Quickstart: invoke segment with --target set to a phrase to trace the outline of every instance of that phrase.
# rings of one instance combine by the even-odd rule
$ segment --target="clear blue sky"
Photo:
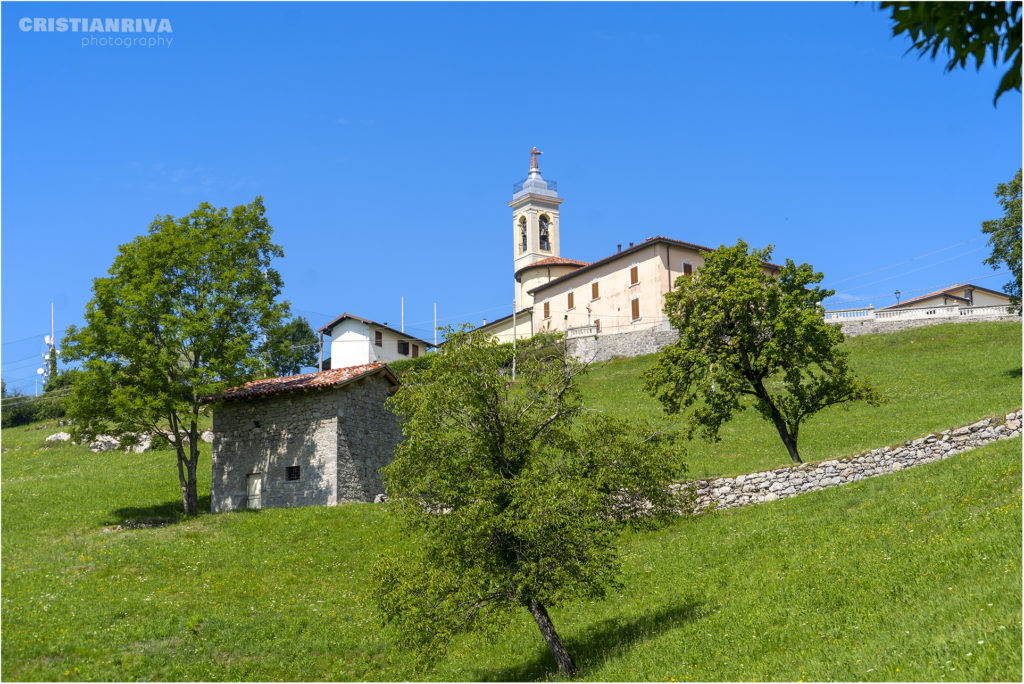
[[[909,293],[968,280],[999,290],[1008,277],[991,277],[979,223],[1001,214],[992,192],[1021,166],[1021,95],[1009,92],[994,109],[991,101],[1001,72],[989,66],[946,74],[940,63],[906,54],[907,39],[890,37],[889,19],[870,3],[515,4],[11,3],[2,6],[2,372],[9,385],[31,391],[54,301],[58,331],[81,321],[93,278],[105,274],[120,244],[143,232],[156,214],[186,214],[201,201],[231,207],[261,194],[285,256],[279,263],[293,308],[319,327],[344,310],[396,326],[405,295],[407,331],[430,339],[435,301],[441,323],[494,319],[509,312],[513,293],[509,202],[512,183],[526,176],[532,144],[543,150],[542,172],[560,183],[562,255],[588,261],[607,256],[618,244],[660,235],[713,246],[737,240],[776,245],[775,258],[813,263],[839,291],[832,306],[892,303],[894,289]],[[82,37],[120,35],[20,31],[21,17],[151,17],[171,20],[170,47],[82,47]],[[863,274],[970,240],[964,245],[870,275]]]

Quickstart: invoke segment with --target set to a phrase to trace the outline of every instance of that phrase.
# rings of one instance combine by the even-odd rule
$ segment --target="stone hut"
[[[384,405],[386,398],[398,388],[398,379],[384,363],[375,363],[286,377],[258,380],[224,392],[221,405],[214,410],[211,508],[213,512],[250,508],[332,505],[345,502],[371,502],[385,490],[379,469],[391,462],[395,445],[402,439],[397,418]]]

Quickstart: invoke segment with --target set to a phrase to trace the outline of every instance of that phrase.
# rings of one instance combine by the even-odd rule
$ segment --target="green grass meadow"
[[[804,461],[822,461],[891,445],[990,416],[1008,413],[1021,407],[1021,324],[1012,322],[931,325],[890,334],[867,335],[846,339],[853,370],[880,390],[884,402],[875,408],[862,402],[828,409],[804,422],[799,437],[799,450]],[[750,408],[722,428],[722,442],[709,443],[698,438],[688,444],[687,476],[697,478],[744,474],[792,463],[775,429]],[[666,418],[659,403],[645,392],[640,374],[655,363],[654,355],[597,363],[581,381],[586,406],[624,417],[649,419],[660,425],[684,427],[679,418]]]
[[[393,634],[381,630],[366,587],[370,569],[380,555],[418,541],[395,527],[386,505],[353,504],[327,508],[263,509],[183,519],[173,452],[95,454],[75,445],[44,446],[45,437],[58,429],[50,423],[2,431],[2,563],[2,680],[556,680],[558,672],[530,615],[524,609],[493,643],[476,636],[461,636],[435,664],[420,664]],[[905,471],[785,500],[678,520],[657,531],[625,534],[621,542],[622,586],[603,599],[553,607],[551,615],[586,680],[655,680],[1021,681],[1021,439],[1013,439]],[[852,339],[857,368],[876,377],[891,400],[886,406],[821,416],[824,427],[854,416],[866,425],[820,436],[811,425],[801,438],[823,458],[855,452],[1011,410],[1020,406],[1020,325],[971,324]],[[725,473],[776,465],[775,436],[746,415],[746,431],[762,431],[756,440],[742,430],[693,458]],[[620,377],[622,406],[629,406],[637,373],[621,369],[640,360],[613,362],[593,370],[608,383]],[[200,503],[209,504],[209,445],[202,444]],[[587,402],[613,401],[591,385]],[[163,526],[131,528],[129,522],[163,520]],[[869,370],[864,356],[880,356]]]

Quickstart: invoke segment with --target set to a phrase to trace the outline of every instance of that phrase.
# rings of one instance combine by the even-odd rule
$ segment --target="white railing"
[[[987,315],[987,316],[998,315],[1008,315],[1012,313],[1010,309],[1009,305],[992,305],[988,306],[966,307],[959,309],[959,315],[964,316]]]
[[[884,310],[876,312],[876,320],[890,320],[897,319],[901,320],[914,319],[946,317],[952,317],[957,316],[960,306],[955,305],[949,305],[917,308]]]
[[[566,329],[566,338],[571,339],[581,337],[592,336],[598,334],[598,330],[596,325],[589,325],[585,326],[580,326]]]
[[[825,312],[824,316],[825,322],[862,319],[869,318],[874,318],[874,307],[872,306],[866,308],[862,308],[828,311]]]
[[[955,304],[927,307],[882,310],[875,311],[873,307],[828,311],[823,314],[826,322],[842,323],[846,321],[867,320],[906,320],[936,318],[951,318],[961,316],[991,316],[1008,315],[1012,313],[1008,305],[1000,305],[969,307],[964,307]]]

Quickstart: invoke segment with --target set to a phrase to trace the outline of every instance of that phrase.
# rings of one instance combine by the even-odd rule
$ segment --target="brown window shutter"
[[[638,273],[638,266],[632,266],[630,270],[630,284],[633,285],[637,284],[639,282]]]
[[[544,313],[544,317],[545,319],[550,318],[550,306],[549,302],[544,302],[543,309]]]
[[[684,263],[683,266],[683,274],[688,277],[692,275],[692,265],[689,263]]]
[[[375,346],[382,347],[382,332],[380,331],[375,331]]]
[[[592,282],[592,299],[596,299],[599,298],[599,285],[597,281]]]
[[[638,298],[634,298],[631,302],[632,316],[632,320],[638,320],[640,317],[640,303]]]
[[[418,358],[419,354],[419,346],[413,343],[412,348],[412,358]]]
[[[596,330],[599,334],[601,331],[601,323],[599,319],[595,319],[594,324],[596,328]]]
[[[574,292],[569,292],[567,296],[567,308],[571,310],[574,308]]]

